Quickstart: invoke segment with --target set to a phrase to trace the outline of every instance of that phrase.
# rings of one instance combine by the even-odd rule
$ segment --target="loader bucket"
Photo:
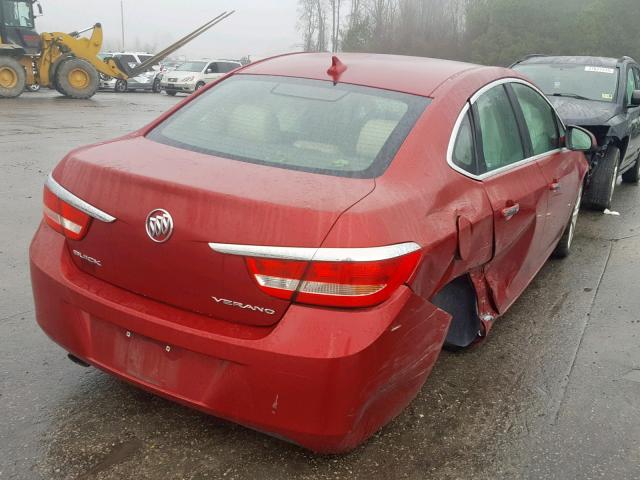
[[[151,67],[166,58],[174,52],[214,26],[232,15],[236,11],[232,11],[228,12],[224,12],[187,35],[141,64],[125,72],[130,77],[134,77],[151,69]]]

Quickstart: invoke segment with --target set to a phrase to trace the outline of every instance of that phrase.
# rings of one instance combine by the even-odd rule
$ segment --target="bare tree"
[[[325,4],[323,0],[316,0],[316,10],[318,29],[317,42],[316,47],[316,51],[327,51],[326,36],[326,13]]]
[[[315,36],[318,25],[317,19],[316,0],[299,0],[298,11],[298,30],[302,32],[303,38],[304,51],[316,51],[316,41]]]

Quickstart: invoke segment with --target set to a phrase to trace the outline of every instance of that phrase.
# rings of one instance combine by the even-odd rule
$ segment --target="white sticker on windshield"
[[[586,72],[593,72],[600,73],[613,74],[615,73],[615,69],[602,67],[588,66],[586,66],[585,69]]]
[[[607,93],[602,93],[602,98],[606,100],[613,100],[613,94]]]

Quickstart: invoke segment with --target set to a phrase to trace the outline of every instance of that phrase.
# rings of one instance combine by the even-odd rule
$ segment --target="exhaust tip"
[[[90,365],[79,358],[70,353],[68,353],[68,357],[72,362],[85,368],[90,367]]]

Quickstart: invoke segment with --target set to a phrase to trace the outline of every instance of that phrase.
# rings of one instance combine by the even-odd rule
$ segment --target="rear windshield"
[[[580,98],[611,103],[615,101],[617,91],[619,70],[615,68],[586,65],[568,64],[521,64],[513,68],[527,76],[548,96],[563,96]]]
[[[148,134],[148,139],[185,149],[248,162],[333,175],[362,178],[372,178],[383,173],[430,101],[424,97],[366,87],[315,80],[255,75],[237,75],[227,79],[185,106]]]

